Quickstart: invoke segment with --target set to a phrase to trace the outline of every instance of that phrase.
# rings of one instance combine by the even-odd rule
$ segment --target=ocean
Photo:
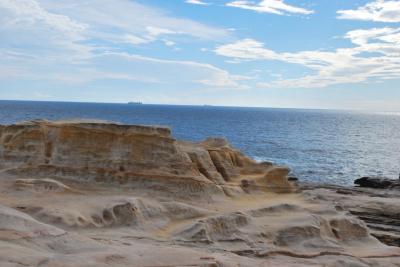
[[[231,107],[203,106],[147,105],[52,102],[0,101],[0,124],[6,124],[35,119],[57,120],[62,119],[97,119],[130,124],[153,125],[163,125],[171,127],[175,137],[182,140],[199,141],[211,136],[226,137],[233,146],[259,161],[271,161],[278,164],[290,166],[292,174],[302,180],[307,181],[345,185],[351,185],[356,177],[377,175],[397,179],[400,171],[400,113],[374,113],[346,111]]]

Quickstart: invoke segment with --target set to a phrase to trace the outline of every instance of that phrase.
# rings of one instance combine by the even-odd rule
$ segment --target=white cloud
[[[164,39],[163,41],[166,46],[172,46],[176,45],[176,43],[172,41]]]
[[[43,0],[38,0],[44,8],[51,12],[60,13],[91,26],[88,32],[95,36],[101,37],[106,35],[117,40],[121,32],[132,34],[145,39],[149,36],[156,37],[163,35],[184,35],[195,38],[209,40],[219,40],[227,37],[231,34],[227,30],[210,26],[188,19],[172,17],[163,10],[141,4],[136,1],[124,0],[115,1],[111,0],[62,1]]]
[[[191,61],[168,60],[132,54],[117,52],[105,52],[93,56],[90,61],[76,65],[60,64],[57,66],[44,66],[35,62],[24,61],[24,68],[20,68],[0,67],[0,79],[16,79],[30,81],[40,81],[53,82],[63,84],[74,85],[106,80],[133,81],[142,83],[146,83],[172,85],[179,87],[190,84],[195,85],[205,85],[209,88],[220,89],[246,89],[247,87],[240,82],[249,79],[244,76],[230,74],[229,72],[209,64]],[[0,66],[6,66],[12,64],[9,60],[0,59]]]
[[[149,40],[148,38],[144,38],[136,36],[132,34],[127,34],[122,38],[128,43],[130,43],[134,45],[138,45],[148,43],[154,40]]]
[[[4,0],[0,2],[0,34],[2,38],[0,45],[0,49],[9,49],[13,48],[15,53],[34,55],[43,59],[44,56],[53,60],[61,57],[63,52],[74,54],[67,60],[72,61],[78,58],[83,60],[90,56],[92,48],[81,43],[85,39],[83,35],[88,29],[88,25],[64,15],[53,13],[46,10],[37,2],[33,0],[22,0],[18,1]]]
[[[194,39],[213,40],[223,40],[231,35],[228,30],[212,27],[187,19],[173,17],[161,10],[140,4],[134,1],[122,0],[118,1],[106,0],[64,1],[36,0],[0,0],[0,34],[2,40],[0,44],[0,66],[8,66],[0,74],[0,79],[4,80],[17,79],[21,81],[48,82],[64,84],[89,83],[101,80],[114,80],[172,84],[189,83],[216,88],[241,89],[240,78],[212,65],[187,61],[165,60],[121,53],[127,44],[139,45],[157,41],[173,47],[182,35],[186,43]]]
[[[323,87],[336,84],[353,83],[365,82],[373,79],[382,81],[388,79],[400,78],[400,28],[374,28],[366,30],[356,30],[348,32],[345,37],[351,41],[355,46],[351,48],[339,48],[333,51],[313,51],[287,52],[279,53],[264,47],[263,43],[250,39],[245,39],[238,42],[217,47],[215,51],[217,54],[238,60],[265,60],[269,61],[272,60],[301,65],[308,69],[312,73],[298,78],[290,79],[279,78],[270,82],[261,82],[257,85],[264,87],[283,87],[298,88]]]
[[[156,41],[162,41],[167,35],[170,42],[177,42],[182,38],[187,42],[194,39],[211,40],[223,40],[230,37],[230,31],[220,28],[208,26],[189,19],[177,18],[171,16],[162,10],[137,3],[136,1],[122,0],[117,1],[109,0],[63,1],[41,0],[0,0],[0,33],[3,38],[0,46],[18,47],[20,43],[30,44],[30,51],[37,49],[36,53],[41,53],[45,45],[54,45],[51,49],[47,49],[49,53],[54,52],[54,56],[61,53],[61,49],[74,50],[81,55],[75,55],[73,59],[80,57],[84,58],[88,56],[93,49],[99,49],[93,45],[98,41],[109,47],[124,43],[129,43],[136,46]]]
[[[217,47],[215,51],[218,55],[221,55],[237,59],[254,60],[266,60],[277,59],[278,54],[271,50],[264,48],[264,44],[255,40],[251,39],[245,39],[239,41],[235,43],[225,45]]]
[[[141,37],[133,35],[134,34],[128,34],[122,39],[124,40],[128,43],[130,43],[134,45],[137,45],[149,43],[159,40],[160,36],[170,35],[185,35],[185,33],[183,32],[176,32],[168,29],[157,27],[151,26],[147,26],[145,30],[145,32]],[[170,41],[165,41],[165,39],[160,40],[166,45],[169,46],[176,44],[175,42],[168,40]]]
[[[210,5],[210,3],[204,2],[200,0],[186,0],[185,3],[197,5]]]
[[[339,10],[337,13],[339,14],[338,19],[362,20],[366,21],[387,22],[400,22],[400,1],[396,0],[389,0],[391,1],[383,0],[379,0],[368,3],[354,10]]]
[[[2,13],[1,25],[5,28],[16,28],[30,26],[30,27],[46,25],[50,28],[68,35],[79,37],[81,32],[87,28],[87,25],[78,22],[67,16],[51,13],[42,8],[38,2],[31,0],[22,0],[18,1],[8,0],[1,0],[0,5]]]
[[[294,6],[287,4],[282,0],[262,0],[258,3],[254,3],[253,1],[241,0],[233,1],[226,4],[226,6],[235,7],[244,9],[251,10],[262,13],[271,13],[281,15],[290,13],[297,14],[305,14],[305,15],[314,13],[314,11],[299,7]]]
[[[153,26],[148,26],[147,25],[146,30],[150,36],[155,37],[162,35],[175,34],[185,34],[185,32],[179,32],[164,28]]]
[[[160,74],[158,77],[159,81],[165,83],[171,82],[182,83],[196,83],[206,85],[209,87],[218,88],[243,89],[247,88],[246,86],[241,84],[240,81],[249,79],[249,77],[238,75],[232,75],[227,71],[206,63],[202,63],[191,61],[167,60],[122,53],[107,53],[98,57],[109,57],[129,62],[129,69],[134,70],[140,67],[143,72],[156,73]],[[123,65],[124,69],[128,65]],[[162,69],[162,72],[157,70]]]
[[[381,44],[388,43],[399,43],[400,39],[399,32],[400,34],[400,28],[396,28],[387,27],[383,28],[375,28],[364,30],[354,30],[347,33],[345,37],[349,39],[354,43],[360,45],[365,45],[369,43],[374,40],[376,41],[380,41]]]

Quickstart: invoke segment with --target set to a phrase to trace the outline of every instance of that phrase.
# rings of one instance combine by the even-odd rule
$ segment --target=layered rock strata
[[[400,247],[400,214],[398,208],[400,205],[400,191],[396,187],[389,189],[374,189],[361,187],[347,188],[339,186],[335,186],[331,185],[327,186],[301,184],[304,190],[303,194],[312,195],[314,198],[335,203],[342,209],[364,221],[370,230],[370,233],[384,243],[390,245]]]
[[[0,127],[0,157],[3,169],[8,169],[8,173],[30,176],[52,176],[82,182],[115,183],[128,186],[140,185],[150,188],[164,187],[165,192],[174,193],[184,196],[206,192],[210,196],[228,194],[238,190],[237,185],[243,174],[248,176],[253,184],[277,191],[291,191],[290,185],[286,179],[288,168],[277,168],[269,164],[259,164],[235,150],[223,139],[210,138],[201,143],[177,142],[171,135],[170,129],[165,127],[152,127],[99,123],[34,121],[16,125],[4,126]],[[178,186],[180,191],[169,192]]]
[[[230,266],[399,266],[400,249],[377,235],[376,231],[368,227],[371,223],[354,215],[372,206],[356,204],[374,200],[369,196],[356,193],[341,194],[345,189],[298,186],[287,179],[289,169],[268,163],[258,163],[236,150],[225,139],[213,138],[197,143],[174,140],[168,128],[124,125],[95,122],[59,122],[35,121],[0,127],[0,266],[74,266],[165,266],[199,266],[203,267]]]

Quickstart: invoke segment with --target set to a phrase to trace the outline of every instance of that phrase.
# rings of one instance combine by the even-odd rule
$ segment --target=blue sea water
[[[290,109],[252,108],[201,106],[141,105],[86,103],[44,102],[0,101],[0,124],[6,124],[35,119],[47,119],[51,120],[84,118],[106,120],[129,124],[162,125],[170,126],[175,137],[179,139],[198,141],[211,136],[225,137],[237,148],[256,159],[270,161],[291,167],[293,174],[303,180],[318,182],[351,185],[354,179],[366,175],[383,175],[394,179],[398,177],[400,170],[400,114],[392,113],[373,113],[341,111]]]

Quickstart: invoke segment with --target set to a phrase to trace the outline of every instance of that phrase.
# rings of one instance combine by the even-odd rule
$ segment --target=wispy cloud
[[[134,1],[122,0],[118,1],[104,0],[68,1],[32,0],[1,0],[0,5],[0,32],[3,37],[0,46],[19,47],[21,43],[29,44],[29,51],[41,50],[46,44],[54,44],[53,48],[74,50],[81,53],[80,56],[88,55],[94,49],[98,49],[100,43],[109,47],[125,43],[129,43],[133,45],[140,45],[157,41],[167,40],[171,42],[178,42],[181,36],[187,42],[188,38],[204,40],[220,40],[228,38],[232,33],[228,30],[210,26],[188,19],[172,17],[162,10],[141,4]],[[54,51],[56,56],[61,51]]]
[[[163,10],[153,7],[141,4],[135,1],[121,0],[120,1],[104,0],[70,1],[62,1],[40,0],[41,4],[50,11],[57,13],[61,13],[71,18],[90,25],[89,33],[96,37],[100,37],[114,38],[117,42],[121,33],[125,33],[132,34],[141,38],[151,40],[155,37],[159,37],[167,35],[187,36],[200,39],[209,40],[219,40],[230,35],[229,31],[221,28],[209,26],[190,19],[181,18],[177,18],[170,15]]]
[[[62,52],[68,51],[72,56],[67,59],[72,62],[78,57],[82,60],[90,56],[92,48],[81,43],[85,39],[84,34],[88,30],[89,26],[85,23],[75,20],[68,16],[50,12],[43,8],[38,2],[31,0],[12,1],[12,0],[0,1],[0,35],[4,36],[0,44],[0,49],[7,49],[15,54],[28,54],[32,56],[41,57],[42,61],[45,57],[53,60],[62,57]]]
[[[124,53],[108,53],[99,56],[98,58],[104,57],[111,58],[120,62],[126,62],[123,66],[133,71],[141,68],[141,72],[147,72],[149,76],[153,73],[158,73],[158,78],[160,82],[167,83],[176,83],[180,84],[191,83],[196,83],[206,85],[209,87],[217,88],[246,89],[247,87],[239,82],[251,78],[239,75],[232,75],[227,71],[210,64],[191,61],[170,60],[160,59]],[[102,66],[102,59],[95,65]]]
[[[199,0],[186,0],[185,2],[189,4],[199,5],[203,5],[205,6],[210,5],[210,3]]]
[[[368,21],[385,22],[400,22],[400,1],[396,0],[379,0],[368,3],[356,9],[352,10],[339,10],[337,13],[339,14],[338,19],[360,20]]]
[[[339,48],[333,51],[320,51],[278,52],[272,50],[264,47],[264,44],[252,39],[245,39],[238,42],[217,47],[215,52],[220,55],[240,60],[265,60],[270,61],[272,60],[301,65],[310,70],[313,74],[303,76],[293,79],[286,79],[282,78],[269,82],[260,82],[258,86],[265,87],[307,88],[316,87],[323,87],[336,84],[344,84],[364,82],[373,79],[382,81],[389,79],[400,78],[400,29],[392,28],[373,28],[373,29],[349,31],[344,37],[350,40],[355,46],[351,48]]]
[[[121,40],[134,45],[139,45],[154,42],[158,40],[162,40],[167,46],[171,46],[171,44],[175,44],[175,42],[168,40],[166,42],[166,39],[162,39],[162,37],[169,37],[173,36],[186,35],[185,32],[179,32],[164,28],[157,27],[153,26],[146,26],[145,31],[140,37],[129,33],[124,36]]]
[[[186,42],[201,40],[224,40],[232,34],[227,30],[210,26],[188,19],[172,17],[162,10],[132,1],[124,0],[117,1],[109,0],[65,1],[35,0],[1,0],[0,5],[0,36],[4,37],[0,43],[0,66],[7,66],[7,75],[0,74],[0,79],[8,79],[12,77],[22,80],[65,83],[71,84],[92,82],[100,80],[113,80],[134,81],[145,83],[183,84],[190,83],[209,87],[239,89],[243,88],[240,82],[242,78],[212,65],[192,61],[166,60],[126,53],[126,44],[137,46],[158,41],[166,46],[174,46],[183,37]]]
[[[305,14],[305,15],[314,13],[314,11],[299,7],[294,6],[287,4],[282,0],[263,0],[258,3],[256,3],[253,1],[241,0],[233,1],[226,4],[227,6],[251,10],[262,13],[271,13],[280,15],[289,14]]]

